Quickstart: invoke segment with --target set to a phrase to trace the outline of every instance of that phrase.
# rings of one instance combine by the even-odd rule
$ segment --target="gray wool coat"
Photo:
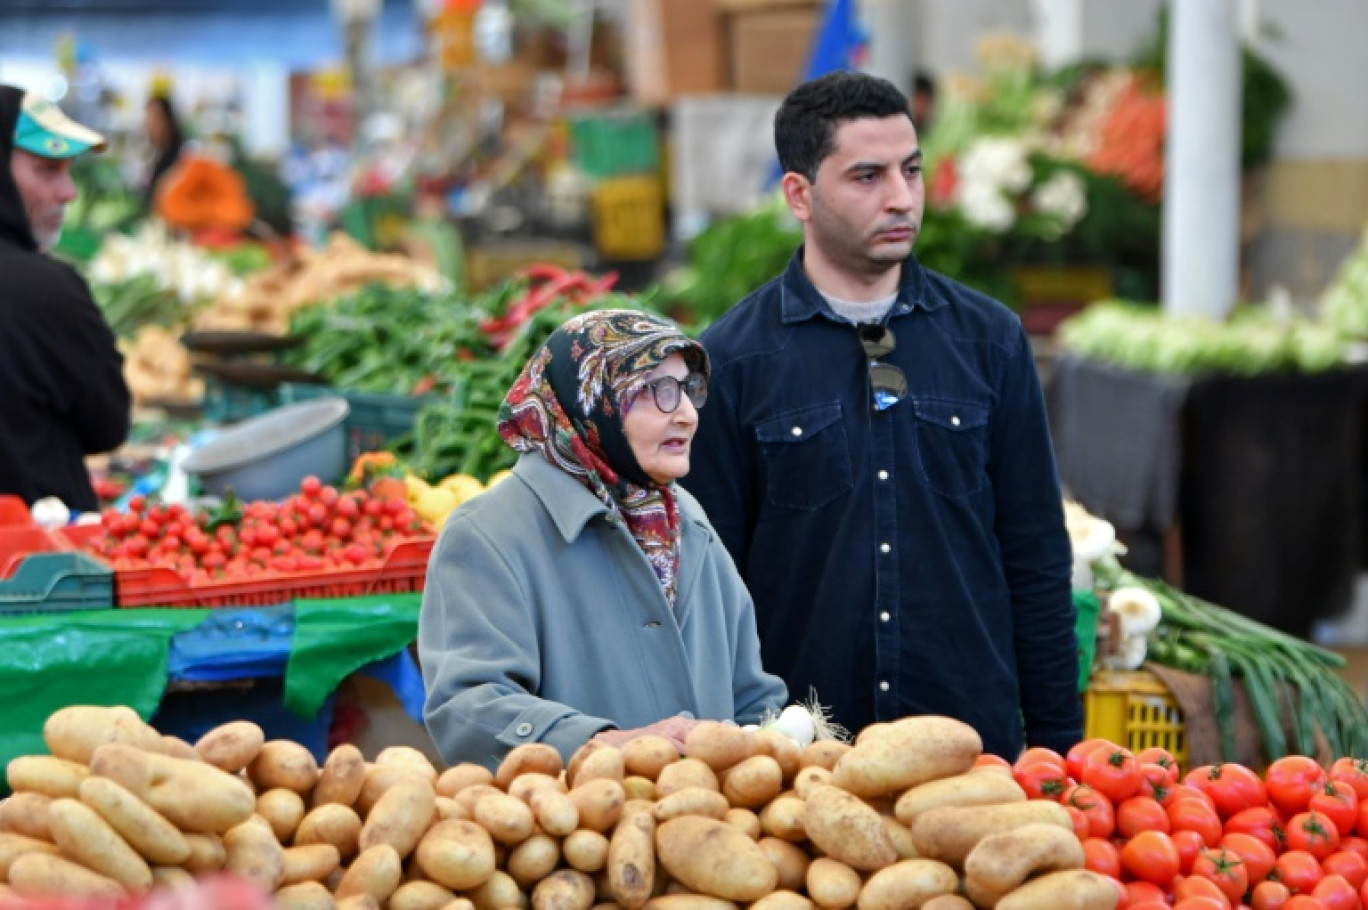
[[[514,746],[536,742],[551,744],[566,758],[601,729],[642,727],[676,714],[751,724],[786,702],[784,683],[762,669],[752,601],[730,557],[692,496],[676,486],[681,520],[681,552],[677,602],[672,612],[652,567],[625,526],[580,483],[538,455],[522,455],[509,478],[459,508],[446,523],[430,560],[419,625],[418,648],[426,688],[425,723],[440,753],[448,763],[473,762],[493,767]]]

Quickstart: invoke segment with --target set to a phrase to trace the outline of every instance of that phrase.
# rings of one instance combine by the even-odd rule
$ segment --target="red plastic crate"
[[[436,538],[422,538],[398,544],[379,569],[353,569],[192,586],[171,568],[155,568],[117,571],[115,575],[116,606],[122,608],[153,607],[198,608],[271,605],[297,598],[337,598],[379,594],[423,591],[428,559]]]
[[[9,495],[0,495],[0,526],[30,525],[31,521],[29,509],[23,499],[17,496]]]
[[[71,551],[73,547],[60,535],[31,524],[0,526],[0,579],[10,579],[20,563],[27,556],[39,553]]]

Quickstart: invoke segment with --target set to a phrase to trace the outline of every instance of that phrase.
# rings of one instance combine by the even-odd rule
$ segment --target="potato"
[[[833,786],[820,786],[807,797],[806,826],[809,839],[827,855],[861,871],[872,872],[896,862],[897,853],[877,811],[850,793]]]
[[[380,767],[391,767],[407,771],[416,777],[420,777],[435,787],[439,774],[432,762],[418,749],[408,746],[391,746],[382,750],[376,757],[374,763]]]
[[[721,787],[716,773],[706,764],[699,759],[687,758],[670,764],[663,768],[656,781],[657,797],[662,798],[687,787],[700,787],[720,791]]]
[[[315,844],[284,848],[282,869],[280,879],[280,886],[287,886],[310,881],[321,882],[342,865],[338,849],[330,844]]]
[[[185,839],[191,853],[181,865],[188,871],[197,876],[201,876],[222,870],[226,862],[226,851],[219,835],[184,834]]]
[[[768,755],[757,755],[745,759],[725,772],[721,780],[723,792],[732,805],[743,808],[759,809],[780,793],[783,787],[783,772],[778,762]]]
[[[1003,897],[997,904],[998,910],[1115,910],[1120,898],[1120,890],[1114,880],[1084,869],[1050,873],[1030,881]]]
[[[657,797],[657,791],[655,782],[642,776],[630,775],[624,777],[622,784],[628,799],[636,799],[648,801],[654,801]]]
[[[536,772],[527,772],[520,775],[511,782],[507,789],[508,794],[531,805],[532,795],[539,790],[548,789],[563,793],[567,792],[568,788],[561,778]]]
[[[532,910],[590,910],[594,903],[595,889],[592,880],[585,874],[572,870],[561,870],[545,877],[536,886],[532,893],[531,900]]]
[[[246,769],[249,777],[261,791],[279,787],[292,790],[301,794],[308,794],[319,780],[319,767],[312,753],[302,745],[288,740],[272,740],[263,744]]]
[[[458,897],[439,908],[439,910],[477,910],[476,906],[472,900],[462,897]]]
[[[781,890],[799,891],[804,888],[808,869],[811,859],[803,849],[791,843],[774,838],[762,838],[757,843],[762,852],[769,860],[776,870],[778,877],[776,887]]]
[[[91,773],[84,764],[54,756],[21,756],[11,760],[7,767],[7,778],[10,788],[16,792],[31,792],[47,796],[53,799],[77,797],[80,784]]]
[[[483,766],[471,763],[461,763],[447,769],[439,777],[436,788],[437,793],[441,796],[451,797],[465,787],[476,784],[493,784],[494,778],[493,772]]]
[[[615,748],[611,747],[596,739],[590,739],[577,749],[566,764],[565,771],[565,778],[572,788],[575,784],[581,767],[590,756],[600,751],[606,750],[619,751]]]
[[[153,808],[113,780],[100,777],[90,777],[82,783],[79,792],[80,800],[95,811],[134,849],[150,863],[171,866],[183,864],[190,855],[190,845],[179,829]]]
[[[454,799],[438,796],[435,800],[436,820],[460,819],[471,820],[471,814],[459,803]]]
[[[815,905],[809,898],[791,890],[777,890],[750,905],[750,910],[814,910]]]
[[[794,792],[799,798],[806,799],[817,787],[832,785],[833,775],[829,770],[818,766],[811,766],[802,769],[794,778]]]
[[[0,835],[0,880],[4,879],[15,860],[28,853],[43,853],[55,855],[59,852],[58,847],[50,841],[30,838],[23,835],[3,831]]]
[[[350,865],[334,895],[339,901],[354,895],[368,894],[379,904],[383,905],[399,886],[402,876],[402,863],[398,853],[390,844],[380,843],[362,851]]]
[[[506,796],[503,792],[491,784],[485,785],[477,784],[464,788],[458,792],[454,798],[473,818],[476,804],[487,796],[493,795]]]
[[[344,898],[338,898],[335,905],[336,910],[381,910],[381,904],[372,894],[362,892],[350,895]]]
[[[415,880],[404,883],[391,896],[386,910],[439,910],[456,900],[456,895],[448,889],[428,881]]]
[[[307,811],[304,799],[297,791],[284,788],[275,788],[260,794],[257,798],[256,813],[267,821],[281,844],[290,843]]]
[[[568,794],[578,813],[580,821],[580,827],[606,834],[617,824],[626,802],[625,792],[619,782],[607,779],[598,779],[574,788]]]
[[[96,811],[78,800],[69,798],[54,801],[49,808],[49,818],[54,841],[65,856],[78,862],[91,870],[116,881],[131,891],[142,892],[151,889],[152,877],[148,864]]]
[[[825,910],[843,910],[856,904],[863,881],[859,873],[844,863],[827,857],[817,857],[808,867],[806,878],[807,893],[817,905]]]
[[[733,724],[705,720],[697,723],[689,732],[685,740],[684,756],[705,762],[714,772],[721,772],[738,764],[750,756],[752,746],[749,734]]]
[[[349,806],[353,805],[359,796],[366,777],[366,763],[362,754],[356,746],[349,744],[342,744],[332,750],[326,758],[317,782],[310,794],[309,804],[313,809],[322,804],[334,803]]]
[[[610,840],[601,833],[581,828],[567,836],[561,843],[561,850],[568,866],[576,870],[591,875],[606,868]]]
[[[353,804],[354,808],[365,818],[387,790],[402,780],[415,776],[410,769],[393,765],[383,766],[368,763],[360,793]]]
[[[328,803],[319,806],[307,814],[300,824],[295,834],[294,845],[329,844],[337,848],[343,862],[348,862],[356,854],[363,825],[355,810],[348,806],[335,803]]]
[[[691,787],[676,791],[662,798],[655,803],[654,814],[657,823],[686,815],[696,815],[723,820],[731,807],[724,795],[715,790],[698,787]]]
[[[474,821],[452,820],[437,823],[427,832],[419,843],[414,854],[418,865],[431,880],[456,892],[465,891],[478,887],[490,879],[495,870],[495,854],[493,841],[487,831]]]
[[[605,748],[590,752],[578,766],[576,775],[570,780],[573,788],[592,780],[607,779],[621,782],[625,776],[624,762],[621,752],[614,748]]]
[[[506,870],[523,890],[533,889],[537,882],[551,874],[558,867],[561,856],[560,844],[553,838],[545,834],[537,834],[529,837],[510,851],[505,866]]]
[[[490,834],[496,842],[511,846],[517,845],[531,835],[535,820],[531,809],[524,803],[504,793],[496,791],[478,800],[474,808],[474,817]]]
[[[985,837],[974,847],[964,862],[965,880],[964,892],[978,907],[991,910],[1004,895],[1020,886],[1028,877],[1043,873],[1084,868],[1085,859],[1082,845],[1073,831],[1049,824],[1028,824],[1010,831]]]
[[[332,893],[321,883],[309,881],[283,887],[271,897],[275,910],[333,910],[335,903]]]
[[[975,910],[974,904],[959,894],[946,894],[936,896],[925,902],[922,906],[922,910]]]
[[[973,775],[985,774],[989,775],[1007,777],[1005,778],[1014,779],[1014,773],[1013,769],[1010,765],[988,764],[984,764],[976,763],[967,773]]]
[[[881,820],[890,841],[893,845],[899,860],[923,858],[916,849],[910,828],[901,824],[893,816],[881,813]]]
[[[762,833],[762,827],[758,815],[748,809],[738,808],[731,808],[727,812],[722,821],[743,833],[753,841],[758,841]]]
[[[40,840],[50,840],[51,836],[48,818],[48,808],[54,798],[36,792],[18,792],[0,802],[0,831],[13,833]]]
[[[912,827],[914,846],[923,856],[961,867],[972,849],[985,837],[1010,831],[1031,823],[1051,824],[1072,831],[1072,822],[1066,809],[1059,804],[1045,800],[1034,800],[1023,803],[971,807],[944,806],[921,813]]]
[[[567,794],[552,788],[544,788],[532,793],[529,802],[537,823],[546,833],[561,837],[569,835],[579,827],[579,813],[575,804]]]
[[[858,910],[917,910],[928,900],[939,895],[955,893],[959,885],[959,878],[954,869],[943,863],[926,859],[914,859],[901,861],[875,873],[867,880],[860,893],[857,903]]]
[[[800,757],[800,769],[812,767],[819,767],[828,771],[832,770],[842,756],[853,748],[850,744],[835,740],[819,740],[812,743],[804,749]]]
[[[611,835],[606,869],[609,882],[609,889],[615,901],[628,910],[638,910],[652,897],[656,872],[656,827],[652,804],[633,800],[624,806],[621,817]]]
[[[791,781],[801,768],[802,748],[790,737],[776,730],[770,729],[759,729],[751,733],[752,756],[767,755],[779,763],[784,781]]]
[[[655,781],[664,767],[679,760],[681,754],[671,741],[663,736],[648,734],[629,741],[621,747],[625,770],[628,775],[640,776]]]
[[[656,840],[660,862],[673,878],[695,892],[740,902],[756,901],[775,889],[779,873],[764,851],[744,833],[723,822],[695,816],[686,816],[663,823],[657,831]]]
[[[202,760],[229,773],[236,773],[248,767],[265,742],[264,733],[258,725],[249,721],[236,721],[223,724],[208,731],[195,742],[194,749]]]
[[[656,896],[645,904],[645,910],[737,910],[737,903],[705,895],[678,893]]]
[[[119,743],[106,743],[96,750],[91,765],[91,774],[113,779],[185,832],[204,833],[221,833],[247,820],[255,812],[255,797],[250,788],[239,779],[209,764],[150,753]]]
[[[9,883],[19,895],[49,896],[58,895],[69,898],[89,898],[112,899],[126,896],[125,888],[116,881],[65,858],[45,853],[28,853],[16,859],[9,869]]]
[[[194,890],[196,883],[195,877],[190,873],[182,868],[170,866],[152,866],[153,889],[161,891],[189,892]]]
[[[485,883],[470,891],[466,895],[478,910],[499,910],[503,908],[529,907],[529,900],[511,877],[501,870],[491,875]]]
[[[203,759],[193,746],[181,738],[171,735],[162,735],[159,746],[157,750],[160,754],[189,760],[202,761]]]
[[[895,805],[895,815],[902,824],[911,826],[920,813],[942,806],[965,806],[990,805],[1025,802],[1027,797],[1024,790],[1010,777],[970,772],[925,783],[907,790],[898,799]]]
[[[161,747],[161,735],[143,721],[136,711],[126,706],[105,707],[99,706],[69,706],[56,711],[48,717],[43,728],[43,737],[52,756],[88,766],[97,747],[108,742],[122,742],[145,750],[156,751]],[[75,796],[71,793],[61,796]]]
[[[904,718],[889,725],[887,730],[860,742],[839,760],[833,770],[833,780],[836,785],[860,797],[876,797],[897,793],[921,784],[967,772],[982,752],[982,740],[972,726],[952,718],[927,715]]]
[[[807,841],[806,824],[806,802],[796,797],[779,797],[772,801],[762,809],[759,815],[763,834],[796,843]]]
[[[250,820],[225,832],[222,838],[225,854],[224,871],[255,883],[268,892],[272,891],[279,885],[284,869],[284,851],[267,822],[258,815]]]
[[[494,775],[494,784],[506,791],[517,777],[525,773],[541,773],[553,778],[558,778],[564,767],[560,753],[552,746],[542,743],[529,743],[513,748],[501,761]]]
[[[423,778],[414,776],[401,781],[385,792],[372,809],[362,828],[359,839],[359,848],[363,851],[382,843],[387,843],[404,859],[410,855],[433,821],[436,811],[434,786]]]

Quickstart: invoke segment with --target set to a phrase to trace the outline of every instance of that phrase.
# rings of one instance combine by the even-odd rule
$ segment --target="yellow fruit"
[[[450,491],[439,487],[430,487],[420,494],[413,506],[416,513],[423,519],[436,527],[440,527],[449,515],[459,504],[456,495]]]
[[[484,491],[485,487],[478,478],[465,474],[454,474],[442,479],[438,485],[441,489],[448,490],[456,495],[458,502],[462,503]]]
[[[410,474],[403,477],[407,492],[407,496],[410,506],[414,506],[422,495],[432,488],[421,478],[415,475]]]

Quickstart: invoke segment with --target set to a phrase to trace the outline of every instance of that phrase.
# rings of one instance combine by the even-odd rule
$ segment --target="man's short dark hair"
[[[908,99],[892,82],[862,73],[841,71],[828,74],[800,85],[787,95],[775,116],[774,128],[776,149],[783,171],[800,173],[812,182],[822,161],[834,151],[836,130],[845,122],[865,118],[878,119],[901,114],[911,117]]]

